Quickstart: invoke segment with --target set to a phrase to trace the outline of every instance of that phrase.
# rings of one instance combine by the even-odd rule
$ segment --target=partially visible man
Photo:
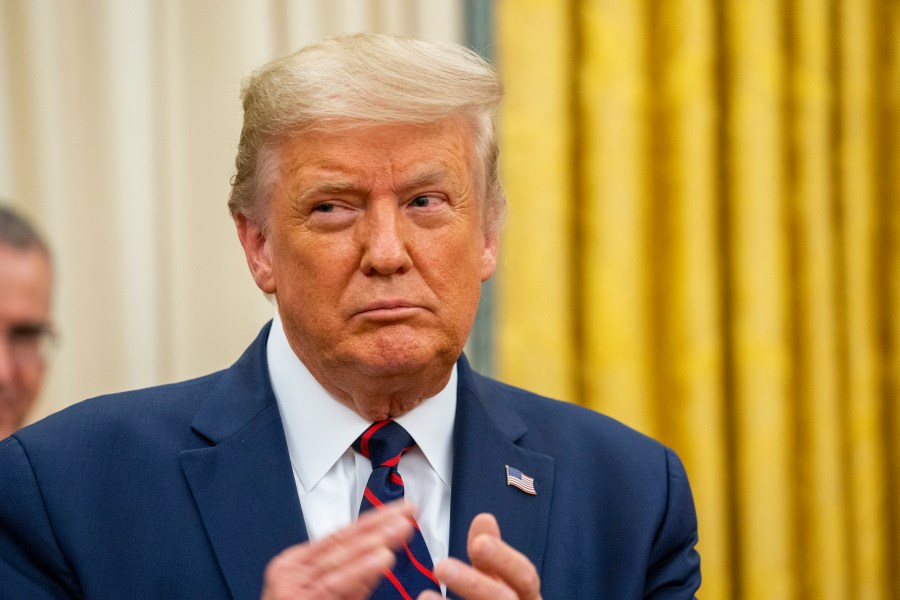
[[[602,598],[690,599],[700,583],[695,512],[684,468],[670,449],[600,414],[508,386],[473,372],[462,352],[478,306],[481,284],[494,273],[506,200],[498,176],[495,118],[503,91],[492,66],[464,47],[386,36],[359,35],[322,41],[264,66],[243,88],[244,120],[229,204],[255,285],[278,301],[274,317],[233,367],[192,381],[89,400],[20,431],[0,444],[0,596],[7,598],[90,598],[439,599],[442,594],[470,600]]]
[[[28,221],[9,208],[0,207],[0,439],[5,438],[21,427],[37,398],[44,379],[46,343],[51,334],[51,316],[52,272],[49,248]]]

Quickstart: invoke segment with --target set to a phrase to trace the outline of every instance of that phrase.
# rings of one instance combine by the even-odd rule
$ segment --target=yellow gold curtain
[[[884,0],[500,0],[496,7],[496,55],[509,96],[501,118],[502,169],[512,209],[503,242],[497,292],[497,366],[501,379],[600,410],[666,442],[682,456],[691,477],[699,516],[704,599],[900,598],[900,244],[900,1]]]

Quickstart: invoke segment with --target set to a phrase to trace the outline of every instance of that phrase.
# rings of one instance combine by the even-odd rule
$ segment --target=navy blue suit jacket
[[[280,418],[268,376],[265,347],[268,325],[244,355],[229,369],[192,381],[98,398],[75,405],[0,442],[0,598],[6,600],[56,598],[122,599],[126,598],[258,600],[266,563],[284,548],[308,540]],[[700,582],[695,513],[685,471],[672,450],[600,414],[514,388],[473,373],[463,356],[458,365],[458,403],[454,435],[450,554],[465,560],[467,526],[476,514],[487,511],[497,516],[504,539],[529,557],[541,574],[543,597],[549,599],[600,598],[691,598]],[[536,480],[534,497],[506,484],[505,464],[515,467]]]

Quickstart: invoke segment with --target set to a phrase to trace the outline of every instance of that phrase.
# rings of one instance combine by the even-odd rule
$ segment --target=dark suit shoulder
[[[189,380],[100,396],[77,403],[17,432],[15,436],[26,449],[46,444],[49,448],[58,448],[61,444],[73,448],[85,443],[95,452],[99,446],[110,446],[117,451],[131,447],[139,451],[141,444],[153,444],[171,447],[178,444],[193,448],[196,437],[190,426],[206,404],[215,404],[207,411],[220,414],[225,418],[236,416],[239,421],[247,414],[258,413],[274,401],[268,381],[265,346],[270,325],[267,324],[243,355],[229,368]]]
[[[545,598],[590,598],[604,596],[615,598],[692,598],[700,582],[696,519],[689,486],[683,466],[673,451],[659,442],[610,417],[590,409],[543,396],[472,373],[460,378],[481,401],[490,419],[520,447],[552,464],[552,486],[547,484],[550,470],[538,460],[523,464],[522,470],[552,489],[552,507],[548,519],[548,534],[542,556],[542,591]]]
[[[82,440],[89,441],[94,446],[102,444],[111,438],[127,438],[131,440],[145,436],[157,436],[189,425],[191,419],[221,378],[224,370],[209,375],[186,381],[100,396],[81,401],[15,433],[15,437],[27,448],[45,441],[56,446]]]

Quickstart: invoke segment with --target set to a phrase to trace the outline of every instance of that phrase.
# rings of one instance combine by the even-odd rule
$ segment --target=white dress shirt
[[[277,309],[267,342],[267,353],[269,374],[285,431],[286,439],[307,531],[311,540],[318,540],[349,524],[357,518],[364,489],[372,469],[369,460],[354,451],[350,445],[371,424],[324,389],[290,348]],[[424,401],[413,410],[395,420],[407,430],[417,445],[403,456],[398,468],[405,485],[405,499],[418,507],[417,520],[435,564],[448,556],[450,513],[450,489],[452,469],[452,437],[456,405],[457,373],[455,364],[449,382],[437,395]]]

